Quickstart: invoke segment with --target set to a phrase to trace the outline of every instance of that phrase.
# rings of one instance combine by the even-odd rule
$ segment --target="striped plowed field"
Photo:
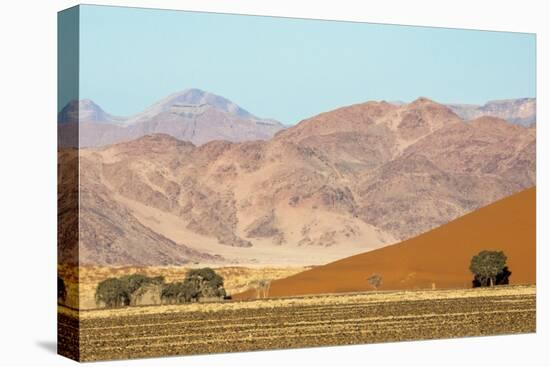
[[[534,332],[536,327],[535,286],[516,286],[478,290],[385,292],[366,294],[329,295],[243,302],[234,302],[199,305],[161,306],[80,312],[79,322],[67,311],[59,314],[60,331],[60,352],[84,361],[137,358],[170,355],[181,355],[308,347],[443,338]],[[75,346],[75,334],[79,336],[80,347]]]

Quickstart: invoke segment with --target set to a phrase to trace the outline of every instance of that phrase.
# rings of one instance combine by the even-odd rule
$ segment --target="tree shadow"
[[[494,285],[508,285],[509,283],[509,279],[512,273],[508,268],[509,267],[504,267],[496,276],[495,282]],[[488,279],[483,280],[485,281],[481,281],[479,277],[476,275],[473,280],[472,283],[473,288],[482,287],[486,287],[490,286],[490,280]]]
[[[55,354],[57,354],[57,342],[55,341],[50,341],[52,340],[48,341],[36,341],[36,345],[49,352]]]

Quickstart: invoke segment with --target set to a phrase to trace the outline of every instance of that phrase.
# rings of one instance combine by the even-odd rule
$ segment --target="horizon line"
[[[71,104],[75,102],[89,101],[99,107],[100,109],[113,117],[122,118],[129,118],[138,115],[162,100],[176,94],[180,94],[189,91],[193,90],[223,98],[224,99],[236,105],[256,117],[263,119],[274,120],[282,123],[287,126],[293,125],[293,123],[287,123],[271,117],[257,116],[247,108],[242,107],[239,103],[220,94],[199,88],[193,87],[178,90],[156,99],[152,102],[141,108],[136,112],[131,114],[123,115],[112,114],[106,110],[92,97],[87,97],[71,100],[60,109],[57,113],[60,113]],[[447,106],[451,105],[474,106],[481,107],[490,103],[508,101],[532,99],[536,100],[537,96],[523,96],[507,98],[501,98],[489,99],[482,103],[463,103],[458,101],[448,102],[442,102],[427,96],[420,95],[417,97],[409,101],[404,101],[400,99],[388,99],[384,98],[378,99],[371,99],[345,104],[335,108],[318,112],[318,114],[335,110],[339,108],[372,102],[376,102],[380,103],[385,102],[391,104],[409,104],[419,99],[424,98],[428,99],[436,103]],[[302,120],[301,118],[296,123]]]

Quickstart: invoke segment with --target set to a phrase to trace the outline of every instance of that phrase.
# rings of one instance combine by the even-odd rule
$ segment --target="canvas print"
[[[342,345],[536,332],[535,208],[536,196],[536,36],[531,34],[102,6],[82,5],[58,13],[58,350],[63,356],[82,361]]]

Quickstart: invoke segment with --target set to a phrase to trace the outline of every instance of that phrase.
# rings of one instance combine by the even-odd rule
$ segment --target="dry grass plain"
[[[437,290],[373,292],[337,295],[325,295],[199,304],[134,307],[111,310],[93,310],[76,312],[63,307],[59,307],[59,353],[84,361],[151,357],[155,356],[196,354],[367,343],[534,332],[536,328],[536,286],[501,286],[490,289]]]

